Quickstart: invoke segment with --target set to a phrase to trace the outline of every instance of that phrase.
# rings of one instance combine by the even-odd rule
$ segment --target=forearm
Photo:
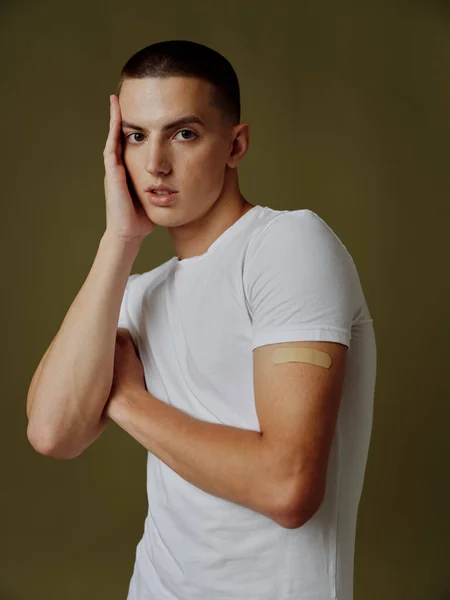
[[[109,415],[112,419],[143,446],[186,480],[208,493],[250,508],[275,520],[282,519],[282,510],[278,515],[275,504],[283,501],[284,487],[275,482],[269,460],[269,456],[262,433],[255,431],[202,421],[156,398],[144,389],[137,388],[111,407]]]
[[[139,248],[135,245],[126,245],[111,238],[104,234],[100,242],[97,254],[87,278],[71,306],[57,334],[32,379],[27,398],[27,412],[29,419],[27,436],[37,451],[48,452],[56,451],[59,456],[72,456],[92,433],[92,428],[97,426],[112,383],[115,346],[119,313],[127,280]]]

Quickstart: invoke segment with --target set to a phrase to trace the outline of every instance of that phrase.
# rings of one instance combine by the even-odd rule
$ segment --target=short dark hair
[[[116,94],[119,95],[124,79],[140,79],[148,77],[164,78],[172,76],[191,77],[199,78],[212,84],[212,89],[210,97],[210,104],[221,110],[223,122],[234,125],[240,123],[240,90],[237,76],[230,62],[218,52],[202,44],[187,40],[169,40],[155,43],[145,47],[134,54],[125,64],[122,70]]]

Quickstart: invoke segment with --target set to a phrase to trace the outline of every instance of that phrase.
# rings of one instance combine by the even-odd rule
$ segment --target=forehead
[[[190,113],[194,113],[207,123],[216,118],[215,109],[210,104],[211,85],[207,82],[193,77],[169,77],[163,78],[150,77],[141,79],[127,79],[123,82],[119,97],[122,119],[126,121],[159,124],[163,125],[166,121]]]

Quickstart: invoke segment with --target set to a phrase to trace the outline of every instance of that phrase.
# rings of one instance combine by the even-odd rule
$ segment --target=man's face
[[[135,192],[150,218],[158,224],[158,219],[163,219],[162,224],[166,222],[166,215],[170,215],[171,224],[175,225],[174,219],[180,223],[200,216],[212,207],[222,192],[227,161],[232,150],[234,129],[231,125],[227,126],[222,122],[218,109],[210,106],[209,101],[211,86],[206,82],[197,78],[183,77],[155,78],[150,77],[143,79],[126,79],[123,83],[119,97],[122,121],[143,128],[122,125],[123,160]],[[168,208],[156,207],[149,202],[149,193],[143,190],[152,185],[167,185],[178,191],[175,202]],[[187,123],[164,130],[164,126],[193,113],[205,124]]]

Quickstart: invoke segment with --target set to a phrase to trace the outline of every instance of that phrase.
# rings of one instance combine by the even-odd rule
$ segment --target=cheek
[[[122,161],[126,170],[128,171],[130,175],[134,175],[138,172],[139,164],[136,153],[134,153],[127,147],[125,147],[122,152]]]
[[[219,194],[224,181],[224,169],[220,162],[221,161],[213,161],[209,156],[209,160],[205,160],[198,162],[193,162],[188,165],[183,178],[190,190],[201,195]]]
[[[223,181],[226,164],[226,158],[224,154],[223,148],[218,147],[212,148],[202,148],[198,153],[192,154],[183,166],[184,173],[187,180],[194,181],[203,188],[211,188],[216,186]]]

